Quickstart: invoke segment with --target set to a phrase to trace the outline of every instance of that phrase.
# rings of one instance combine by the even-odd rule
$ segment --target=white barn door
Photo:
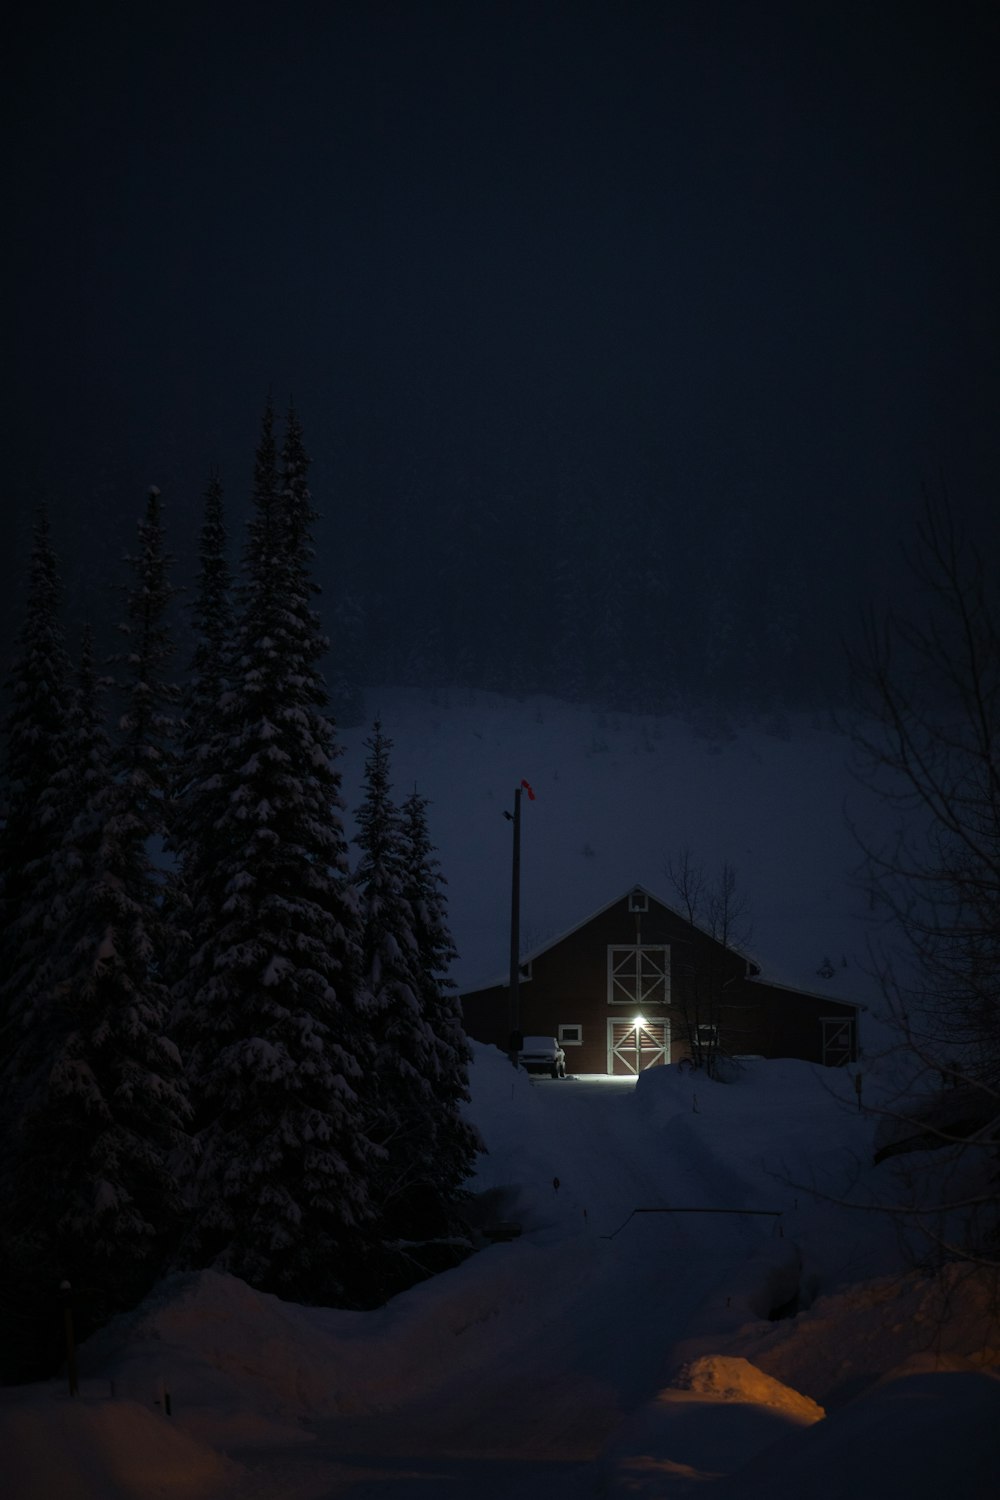
[[[669,1021],[665,1019],[644,1019],[642,1022],[608,1019],[607,1072],[614,1076],[635,1075],[651,1066],[668,1062],[670,1041]]]

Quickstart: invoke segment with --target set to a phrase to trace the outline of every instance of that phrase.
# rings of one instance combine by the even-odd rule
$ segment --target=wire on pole
[[[652,1207],[652,1208],[634,1208],[627,1218],[614,1232],[600,1237],[607,1239],[615,1238],[637,1214],[701,1213],[765,1216],[781,1219],[784,1210],[759,1210],[743,1208],[699,1207]]]

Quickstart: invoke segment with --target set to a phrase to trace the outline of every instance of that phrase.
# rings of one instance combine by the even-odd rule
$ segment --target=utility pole
[[[510,1059],[513,1066],[517,1067],[520,1048],[519,1005],[519,988],[520,966],[519,956],[520,856],[520,827],[522,790],[520,786],[514,792],[512,871],[511,900],[509,994],[510,1006]]]
[[[523,779],[514,792],[514,812],[504,814],[513,825],[509,988],[510,1022],[509,1054],[512,1065],[518,1068],[521,1043],[519,996],[520,964],[519,910],[520,906],[520,830],[522,790],[526,791],[530,801],[535,800],[535,793],[528,782]]]

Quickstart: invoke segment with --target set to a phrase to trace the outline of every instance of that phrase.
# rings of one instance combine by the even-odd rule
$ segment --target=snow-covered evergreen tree
[[[91,776],[97,774],[109,781],[109,743],[100,710],[92,631],[84,626],[76,683],[68,691],[60,737],[62,756],[38,797],[38,814],[47,834],[45,851],[30,865],[36,916],[32,925],[34,941],[25,955],[17,981],[17,1022],[15,1030],[19,1049],[17,1111],[19,1119],[30,1106],[32,1082],[37,1087],[59,1042],[59,1006],[54,998],[64,992],[66,977],[73,963],[73,900],[82,867],[94,854]]]
[[[115,758],[115,769],[130,788],[126,805],[135,821],[135,838],[163,838],[169,834],[179,728],[180,688],[168,673],[174,653],[168,611],[176,592],[168,577],[173,559],[166,552],[159,489],[152,487],[148,493],[146,513],[138,525],[138,551],[126,558],[134,576],[127,594],[126,619],[118,628],[127,639],[127,649],[112,659],[120,670],[119,685],[126,704],[119,723],[119,743]]]
[[[65,924],[69,950],[63,972],[53,977],[46,1023],[57,1040],[43,1097],[27,1123],[28,1160],[65,1146],[41,1193],[56,1252],[112,1303],[128,1301],[157,1269],[178,1221],[180,1198],[169,1159],[183,1137],[190,1111],[176,1046],[168,1035],[169,995],[163,976],[167,942],[157,842],[168,830],[178,690],[168,675],[172,652],[168,613],[172,595],[158,490],[151,489],[138,531],[138,549],[128,559],[133,576],[126,595],[126,651],[115,658],[124,705],[117,746],[108,748],[92,660],[84,654],[72,721],[63,856]]]
[[[354,878],[359,897],[363,935],[362,981],[370,1001],[375,1050],[375,1066],[379,1085],[377,1134],[387,1151],[379,1192],[384,1228],[404,1222],[409,1199],[430,1170],[423,1127],[430,1114],[434,1084],[432,1039],[423,1021],[417,974],[417,945],[412,929],[412,914],[404,896],[399,813],[391,799],[390,764],[391,743],[377,718],[367,740],[363,798],[355,814],[360,855]]]
[[[192,613],[195,643],[182,699],[182,717],[177,758],[169,845],[177,863],[168,893],[172,931],[169,969],[179,1007],[188,993],[191,934],[201,902],[199,883],[206,870],[211,871],[215,856],[213,829],[218,813],[215,806],[221,791],[211,772],[220,727],[220,706],[228,681],[233,649],[234,616],[222,487],[217,473],[212,473],[205,493],[197,578]]]
[[[475,1153],[484,1149],[476,1131],[462,1116],[461,1106],[469,1101],[468,1069],[471,1057],[456,991],[447,971],[457,955],[448,925],[445,881],[428,832],[426,799],[415,789],[402,806],[402,846],[403,893],[412,915],[412,931],[416,942],[417,982],[424,1021],[432,1036],[435,1053],[434,1128],[438,1190],[446,1201],[455,1197],[473,1170]]]
[[[318,662],[327,646],[311,603],[312,508],[300,423],[289,414],[279,476],[272,412],[262,423],[230,681],[221,701],[220,728],[195,796],[213,814],[201,845],[194,950],[184,989],[181,1024],[192,1049],[200,1148],[197,1255],[262,1287],[290,1296],[349,1302],[359,1298],[373,1215],[368,1186],[378,1152],[366,1133],[365,1090],[370,1086],[364,1014],[355,988],[360,928],[348,877],[335,737]]]
[[[5,1228],[0,1237],[0,1378],[11,1379],[46,1373],[53,1350],[43,1347],[36,1365],[30,1355],[40,1342],[37,1301],[32,1295],[33,1257],[14,1242],[17,1223],[13,1190],[23,1171],[22,1119],[37,1087],[37,1076],[45,1056],[45,1039],[29,1023],[44,985],[39,970],[63,938],[53,927],[57,860],[61,837],[47,792],[67,764],[66,717],[69,699],[68,661],[59,620],[60,585],[47,517],[42,510],[35,522],[24,617],[8,682],[9,704],[4,722],[0,828],[0,1200],[4,1205]]]
[[[7,1210],[13,1230],[8,1241],[8,1268],[29,1307],[39,1298],[45,1303],[63,1278],[86,1290],[91,1316],[99,1317],[140,1297],[162,1264],[180,1217],[180,1199],[170,1159],[183,1138],[188,1109],[177,1049],[165,1033],[169,996],[158,974],[159,890],[136,809],[136,782],[116,775],[98,704],[98,687],[89,637],[85,636],[78,686],[68,720],[66,768],[51,783],[45,797],[64,836],[58,859],[57,910],[62,940],[36,975],[22,1043],[27,1088],[11,1151],[14,1166]]]
[[[426,900],[434,876],[428,867],[416,872],[417,859],[430,858],[426,838],[414,844],[405,838],[401,818],[391,798],[389,763],[391,744],[377,719],[367,743],[364,796],[356,814],[360,859],[354,878],[360,895],[364,934],[364,982],[371,999],[379,1090],[378,1138],[388,1152],[381,1177],[382,1225],[388,1251],[405,1249],[419,1268],[419,1242],[445,1233],[460,1185],[471,1165],[477,1138],[455,1117],[455,1105],[463,1090],[457,1074],[469,1054],[447,1025],[443,1039],[433,1026],[446,1008],[432,989],[451,948],[440,910]],[[407,893],[407,885],[420,903],[419,918]],[[423,951],[415,929],[418,921],[424,944]]]
[[[69,663],[59,618],[61,587],[46,514],[43,510],[36,519],[24,620],[8,683],[9,705],[4,724],[4,755],[0,793],[0,1068],[11,1042],[10,1027],[17,1025],[13,1014],[39,954],[48,941],[44,885],[46,864],[59,840],[44,793],[64,764]]]
[[[205,493],[198,573],[192,617],[196,640],[183,701],[183,717],[181,782],[186,779],[187,762],[203,753],[215,730],[221,697],[227,681],[233,634],[232,579],[228,556],[228,537],[225,522],[222,486],[218,474],[212,473]]]

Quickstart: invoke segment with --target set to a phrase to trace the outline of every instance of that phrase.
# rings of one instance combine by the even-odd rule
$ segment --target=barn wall
[[[523,1034],[559,1035],[560,1025],[578,1025],[582,1027],[583,1045],[566,1047],[569,1071],[605,1073],[607,1066],[607,1031],[609,1018],[630,1017],[631,1007],[608,1004],[608,951],[610,946],[666,946],[670,953],[670,1002],[648,1010],[647,1018],[671,1021],[672,1058],[675,1062],[684,1050],[676,1035],[677,999],[689,992],[695,968],[717,960],[721,950],[712,940],[692,929],[682,918],[650,898],[648,912],[632,913],[626,896],[532,960],[531,977],[519,984],[519,1028]],[[498,985],[462,995],[466,1029],[474,1038],[506,1049],[511,1028],[508,986]],[[722,958],[728,972],[741,980],[746,963],[728,952]]]
[[[745,1050],[776,1058],[797,1058],[822,1064],[824,1060],[822,1050],[823,1042],[822,1019],[839,1017],[853,1022],[852,1062],[858,1056],[857,1008],[848,1003],[770,985],[764,981],[756,980],[746,983],[745,990],[753,1001],[759,1045],[749,1046]]]
[[[677,1063],[688,1050],[679,1033],[682,1002],[695,1003],[696,987],[705,985],[707,973],[727,997],[720,1014],[723,1050],[822,1062],[821,1016],[856,1015],[851,1005],[780,988],[746,976],[746,963],[650,897],[647,913],[631,913],[627,895],[532,960],[531,975],[519,984],[519,1028],[522,1033],[559,1036],[560,1026],[575,1025],[582,1027],[583,1045],[565,1045],[569,1072],[606,1073],[608,1018],[631,1019],[628,1006],[608,1004],[608,946],[666,946],[670,953],[669,1003],[644,1010],[647,1020],[665,1019],[670,1022],[670,1060]],[[465,1028],[475,1039],[507,1049],[511,1028],[509,989],[504,983],[462,995]]]

